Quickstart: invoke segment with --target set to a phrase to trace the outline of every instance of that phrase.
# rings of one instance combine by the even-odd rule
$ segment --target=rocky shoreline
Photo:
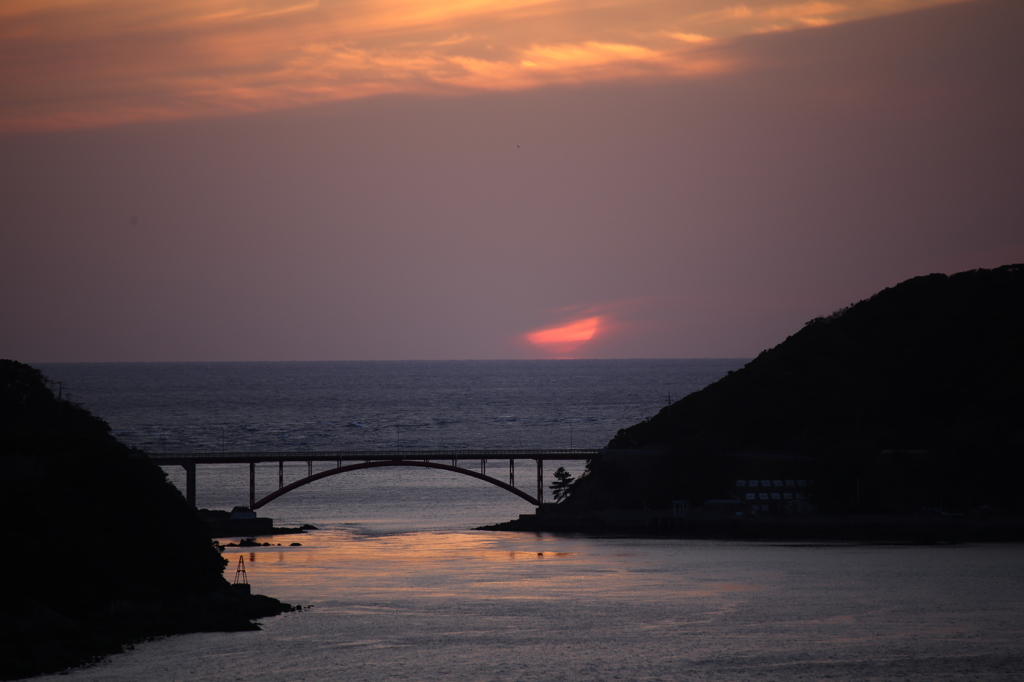
[[[223,510],[198,509],[198,517],[208,526],[210,536],[214,538],[292,534],[300,534],[310,530],[319,530],[314,526],[308,523],[298,527],[274,527],[272,518],[259,517],[247,507],[236,507],[230,512]]]
[[[707,515],[678,518],[654,512],[613,511],[583,515],[544,513],[537,514],[525,514],[512,521],[481,527],[476,530],[527,532],[573,533],[599,536],[668,537],[693,539],[866,542],[932,544],[975,542],[1024,542],[1024,518],[976,518],[954,515],[832,515],[733,517]]]

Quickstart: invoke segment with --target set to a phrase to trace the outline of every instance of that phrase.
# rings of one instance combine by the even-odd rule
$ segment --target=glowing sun
[[[535,346],[553,354],[563,354],[575,350],[593,338],[601,326],[601,317],[596,316],[553,327],[545,328],[526,334],[527,340]]]

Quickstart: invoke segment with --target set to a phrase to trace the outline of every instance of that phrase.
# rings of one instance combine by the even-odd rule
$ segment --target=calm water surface
[[[226,551],[230,578],[241,555],[254,590],[313,608],[262,621],[262,632],[198,634],[144,643],[135,650],[70,674],[72,680],[150,680],[450,680],[1019,680],[1024,669],[1024,547],[1015,544],[936,547],[814,545],[601,538],[473,531],[468,529],[533,511],[523,500],[473,479],[440,471],[377,469],[328,478],[284,496],[260,510],[281,524],[315,523],[321,530],[303,535],[260,538],[283,546]],[[222,365],[53,365],[42,368],[52,379],[66,381],[74,398],[106,418],[125,440],[150,449],[267,449],[291,443],[291,449],[397,445],[396,423],[403,426],[402,446],[506,447],[512,438],[527,446],[563,446],[571,419],[578,447],[602,446],[616,430],[658,410],[669,390],[678,396],[713,380],[742,361],[597,362],[585,363],[245,363]],[[199,505],[226,508],[248,499],[248,472],[245,466],[211,465],[199,468]],[[160,557],[160,546],[140,537],[140,570]],[[260,491],[276,487],[276,464],[258,470]],[[285,471],[289,481],[306,473],[302,463]],[[171,479],[181,484],[180,468],[168,468]],[[516,479],[532,483],[526,469]]]
[[[1019,680],[1024,664],[1024,589],[1021,572],[1024,549],[1013,544],[960,547],[810,546],[665,540],[595,539],[546,535],[424,531],[388,534],[331,529],[301,537],[303,547],[268,547],[242,553],[256,590],[314,608],[263,621],[263,632],[189,635],[143,644],[134,651],[71,674],[81,680],[398,680],[403,679],[444,680]],[[233,567],[240,553],[225,553]]]

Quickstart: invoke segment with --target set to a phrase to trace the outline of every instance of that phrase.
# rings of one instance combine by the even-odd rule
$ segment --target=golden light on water
[[[637,557],[614,545],[578,537],[569,541],[553,535],[479,532],[424,532],[377,535],[325,530],[301,535],[261,537],[260,542],[282,543],[283,547],[229,548],[222,554],[229,563],[223,575],[232,582],[239,555],[244,558],[248,579],[255,593],[271,595],[294,604],[324,603],[333,599],[352,601],[411,597],[501,600],[556,600],[570,593],[577,599],[596,594],[628,600],[638,586],[627,570]],[[679,597],[731,599],[762,588],[731,575],[696,581],[672,574],[671,579],[681,581],[672,592]],[[623,570],[593,572],[594,561]],[[287,547],[293,541],[301,542],[302,547]]]
[[[0,131],[57,129],[271,110],[386,93],[448,94],[477,90],[509,90],[626,78],[671,78],[705,76],[741,67],[715,47],[723,41],[750,34],[824,25],[941,4],[950,0],[851,0],[847,2],[754,0],[738,3],[719,0],[611,0],[599,4],[577,0],[384,0],[357,2],[296,0],[157,0],[143,4],[129,0],[15,0],[0,7]]]
[[[401,593],[418,593],[430,596],[445,596],[453,590],[452,582],[442,577],[454,567],[462,575],[459,590],[484,593],[493,598],[546,598],[550,592],[568,589],[567,577],[558,575],[537,575],[530,565],[539,562],[553,562],[563,567],[577,563],[585,557],[545,547],[549,542],[538,540],[526,543],[508,542],[506,536],[475,532],[443,533],[408,533],[362,536],[333,531],[321,531],[312,534],[258,538],[260,542],[282,543],[283,547],[229,548],[222,555],[230,562],[224,573],[229,582],[233,580],[239,555],[244,558],[248,579],[256,592],[298,601],[323,599],[338,594],[395,595]],[[496,580],[496,573],[510,573],[515,579]],[[302,547],[287,547],[293,541],[299,541]]]

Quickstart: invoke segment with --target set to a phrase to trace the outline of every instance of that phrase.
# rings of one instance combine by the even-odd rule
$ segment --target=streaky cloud
[[[444,0],[397,0],[369,3],[330,1],[158,0],[142,4],[125,0],[20,0],[0,6],[0,133],[85,128],[145,121],[198,118],[277,110],[392,93],[455,94],[478,90],[519,90],[559,84],[593,83],[626,79],[703,77],[736,69],[737,62],[702,48],[745,35],[826,25],[943,4],[951,0],[852,0],[848,2],[753,0],[739,5],[721,0],[699,0],[682,5],[664,0],[611,0],[598,6],[579,0]]]

